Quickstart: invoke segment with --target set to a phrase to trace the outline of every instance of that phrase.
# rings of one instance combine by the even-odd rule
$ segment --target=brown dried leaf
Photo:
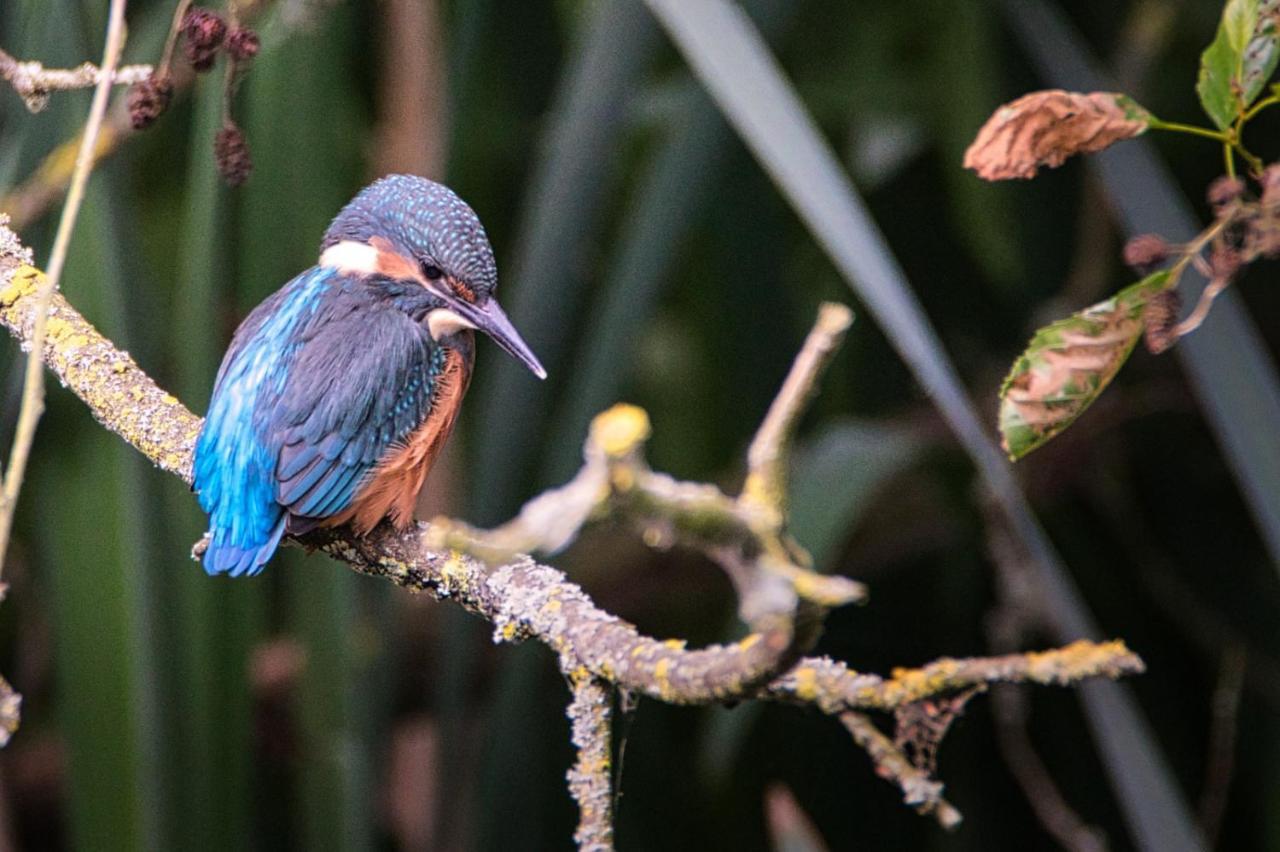
[[[987,181],[1033,177],[1040,166],[1057,167],[1074,154],[1098,151],[1118,141],[1134,137],[1148,129],[1152,116],[1125,95],[1104,92],[1078,93],[1059,90],[1045,90],[1031,93],[999,108],[983,126],[965,154],[964,165]]]

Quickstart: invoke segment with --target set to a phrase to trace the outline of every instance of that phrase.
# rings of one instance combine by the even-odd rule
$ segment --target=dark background
[[[849,301],[861,314],[804,423],[795,465],[794,530],[822,567],[869,583],[871,604],[831,614],[820,649],[869,672],[995,650],[991,627],[1011,611],[1001,583],[1021,576],[1017,559],[993,559],[993,536],[970,462],[819,247],[709,101],[657,24],[636,0],[275,1],[258,20],[264,44],[234,103],[257,166],[242,189],[221,187],[210,157],[221,101],[221,70],[200,80],[153,129],[128,140],[93,176],[63,284],[69,300],[195,411],[203,411],[221,351],[244,312],[313,261],[326,222],[361,185],[392,169],[442,177],[476,208],[491,235],[503,280],[498,293],[552,375],[537,385],[485,341],[459,431],[422,507],[492,524],[575,469],[589,416],[621,398],[645,406],[655,425],[649,461],[679,477],[737,487],[748,442],[823,299]],[[53,386],[4,576],[13,587],[0,612],[0,668],[25,696],[23,727],[0,757],[0,845],[27,848],[568,848],[576,814],[562,782],[572,758],[563,711],[568,693],[546,648],[492,646],[486,624],[290,549],[256,581],[210,580],[186,555],[204,525],[192,495],[94,423],[79,400]],[[1220,848],[1279,848],[1280,655],[1276,569],[1177,359],[1137,353],[1105,396],[1068,433],[1016,467],[1032,503],[1106,634],[1126,639],[1150,669],[1131,682],[1180,790]],[[995,106],[1043,83],[995,4],[975,0],[746,2],[876,219],[984,415],[993,423],[999,379],[1037,325],[1099,300],[1130,281],[1106,197],[1079,161],[1016,186],[986,185],[959,167],[963,149]],[[790,794],[829,848],[1054,849],[1009,767],[1026,769],[1019,724],[997,725],[990,696],[978,696],[942,746],[939,773],[966,821],[952,836],[910,811],[833,719],[782,705],[680,710],[644,700],[627,717],[617,843],[623,849],[760,849],[801,840],[781,804]],[[556,560],[604,606],[654,634],[706,642],[736,635],[732,590],[717,568],[693,553],[649,551],[622,530],[598,529]],[[1062,3],[1092,50],[1162,119],[1202,122],[1193,89],[1199,53],[1213,36],[1215,2]],[[1027,734],[1069,805],[1122,849],[1133,843],[1073,691],[1042,687],[1026,694]],[[15,55],[65,67],[100,55],[105,2],[7,0],[0,9],[0,44]],[[37,117],[0,89],[0,188],[12,188],[84,120],[89,93],[61,94]],[[1200,139],[1157,137],[1155,146],[1203,217],[1203,187],[1221,168],[1220,150]],[[131,2],[126,61],[155,62],[173,5]],[[1237,287],[1273,351],[1279,298],[1264,264]],[[19,349],[0,344],[0,441],[9,446],[21,383]],[[57,210],[20,230],[44,264]],[[1252,149],[1273,158],[1276,123],[1264,118],[1249,132]],[[1054,642],[1034,625],[1017,638],[1025,648]]]

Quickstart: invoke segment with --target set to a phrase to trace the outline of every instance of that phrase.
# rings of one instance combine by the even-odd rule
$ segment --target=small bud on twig
[[[244,27],[236,27],[227,35],[225,47],[229,55],[238,62],[244,62],[250,60],[257,55],[260,49],[260,39],[254,30]]]
[[[153,74],[130,87],[126,97],[126,104],[132,127],[136,130],[141,130],[151,125],[167,108],[174,92],[174,84],[168,75]]]
[[[1246,188],[1244,182],[1239,178],[1228,176],[1221,176],[1211,183],[1207,191],[1207,200],[1215,209],[1215,211],[1219,211],[1233,204],[1240,199]]]
[[[183,21],[184,50],[193,68],[199,72],[208,71],[213,65],[218,51],[222,46],[227,34],[227,26],[223,18],[217,13],[202,7],[192,7],[187,13]]]
[[[227,124],[216,134],[214,142],[214,152],[217,169],[229,186],[235,187],[245,183],[252,170],[253,166],[249,147],[243,133],[239,127],[233,124]]]
[[[1152,271],[1168,258],[1170,250],[1168,243],[1161,236],[1154,234],[1144,234],[1133,237],[1125,244],[1123,252],[1124,262],[1140,274],[1146,274]]]

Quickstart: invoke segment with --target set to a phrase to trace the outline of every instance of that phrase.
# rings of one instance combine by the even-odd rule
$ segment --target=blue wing
[[[297,531],[347,509],[363,478],[388,448],[407,437],[429,410],[432,375],[443,365],[443,351],[404,313],[376,297],[360,281],[328,269],[314,269],[300,275],[252,312],[239,328],[224,359],[195,453],[194,482],[202,506],[210,516],[210,543],[203,560],[208,574],[256,575],[275,550],[286,528]]]
[[[339,300],[332,317],[300,350],[292,371],[306,381],[290,382],[274,412],[270,428],[271,441],[280,447],[276,471],[276,500],[290,511],[290,532],[306,531],[320,520],[346,512],[367,475],[391,447],[403,444],[429,413],[433,383],[445,365],[445,353],[420,326],[401,311],[386,304],[363,307],[354,317]]]

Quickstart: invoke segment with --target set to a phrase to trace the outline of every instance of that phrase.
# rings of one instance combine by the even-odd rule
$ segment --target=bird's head
[[[320,264],[358,275],[374,275],[420,284],[427,308],[424,318],[433,337],[439,339],[466,329],[480,329],[540,378],[545,378],[546,372],[493,296],[497,281],[496,267],[488,238],[475,212],[449,188],[425,178],[407,175],[390,175],[370,184],[341,210],[327,230],[322,243]]]

